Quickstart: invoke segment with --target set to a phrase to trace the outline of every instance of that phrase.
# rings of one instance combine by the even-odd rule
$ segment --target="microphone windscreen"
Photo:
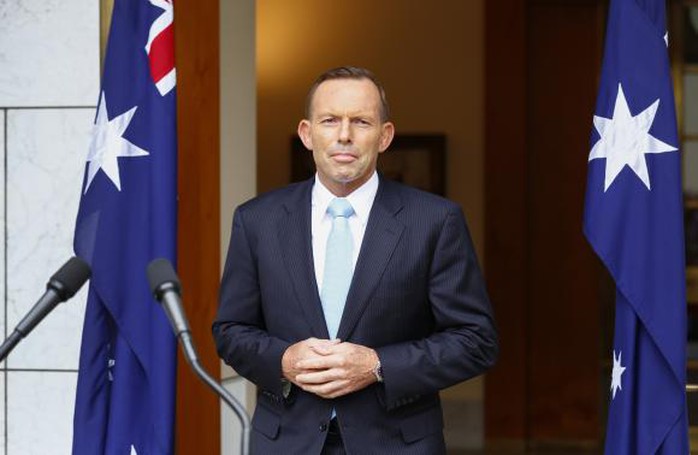
[[[64,300],[71,298],[83,285],[90,277],[92,271],[87,263],[78,257],[71,257],[50,279],[50,283],[54,282],[60,283],[60,286],[53,286]]]
[[[147,268],[147,275],[149,284],[152,292],[158,297],[161,286],[167,284],[174,286],[176,291],[179,292],[181,288],[179,279],[171,263],[166,259],[161,258],[151,261]]]

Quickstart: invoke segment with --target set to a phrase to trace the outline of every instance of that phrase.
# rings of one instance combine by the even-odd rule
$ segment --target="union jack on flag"
[[[150,3],[162,9],[163,13],[153,22],[149,29],[148,40],[145,46],[145,49],[148,56],[150,67],[150,72],[158,90],[163,96],[170,92],[176,85],[176,76],[174,54],[174,27],[173,4],[173,0],[150,0]]]

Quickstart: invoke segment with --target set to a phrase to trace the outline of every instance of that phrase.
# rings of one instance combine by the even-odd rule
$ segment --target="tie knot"
[[[327,210],[328,212],[333,218],[342,217],[349,218],[354,212],[353,208],[347,199],[343,198],[334,198],[330,203]]]

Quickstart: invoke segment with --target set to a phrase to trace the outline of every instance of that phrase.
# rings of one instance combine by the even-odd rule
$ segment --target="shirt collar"
[[[376,171],[374,171],[371,177],[362,185],[347,196],[346,198],[352,206],[356,215],[363,224],[367,223],[372,206],[376,196],[379,184],[379,179]],[[312,193],[312,205],[318,209],[318,213],[325,214],[330,203],[336,196],[329,191],[322,183],[316,172]]]

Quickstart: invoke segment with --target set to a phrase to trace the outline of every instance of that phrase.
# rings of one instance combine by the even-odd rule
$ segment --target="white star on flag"
[[[108,361],[108,377],[109,381],[113,382],[114,379],[113,374],[113,368],[115,364],[115,359],[109,358]]]
[[[659,98],[638,115],[632,116],[620,82],[613,112],[613,118],[609,119],[594,115],[594,126],[601,137],[594,145],[589,156],[589,161],[600,158],[606,158],[604,193],[605,193],[626,165],[635,173],[650,191],[651,187],[646,160],[644,155],[648,153],[661,153],[677,151],[677,148],[661,141],[648,133],[653,123],[659,104]]]
[[[621,378],[626,368],[622,366],[621,361],[622,352],[620,350],[616,359],[615,349],[613,352],[613,365],[611,386],[612,398],[613,399],[615,398],[617,390],[622,390]]]
[[[87,192],[97,173],[101,169],[116,187],[121,192],[121,185],[117,157],[128,157],[147,156],[149,153],[125,139],[123,135],[130,123],[138,106],[135,106],[126,112],[110,120],[108,118],[105,94],[102,92],[97,118],[94,125],[92,138],[87,159],[88,165],[88,174],[84,194]]]
[[[132,444],[131,449],[130,455],[137,455],[137,453],[135,448]]]

